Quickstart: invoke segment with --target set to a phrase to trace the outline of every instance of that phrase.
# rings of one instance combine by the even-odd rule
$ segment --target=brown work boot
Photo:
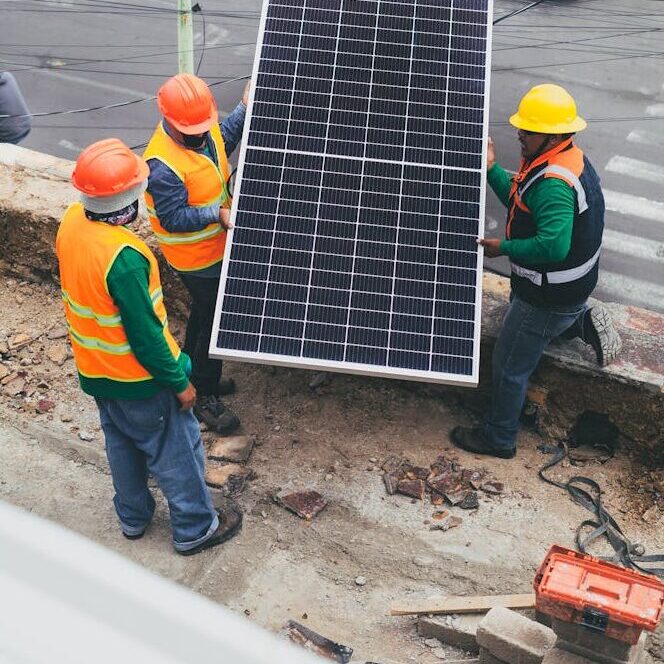
[[[240,425],[239,419],[230,408],[226,407],[220,399],[214,395],[203,395],[198,397],[194,408],[194,412],[199,421],[203,421],[207,425],[209,429],[223,435],[228,435],[234,432]]]
[[[242,524],[242,514],[240,508],[234,502],[230,501],[224,508],[217,510],[219,521],[219,525],[217,529],[210,538],[189,550],[182,551],[178,551],[181,555],[190,556],[223,543],[235,536],[241,530]]]

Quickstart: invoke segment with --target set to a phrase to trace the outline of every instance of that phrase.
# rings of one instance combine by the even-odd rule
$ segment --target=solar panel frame
[[[441,334],[434,336],[434,327],[444,320],[448,320],[450,329],[456,324],[462,328],[465,323],[473,322],[473,331],[472,336],[467,336],[460,338],[467,341],[472,339],[472,370],[468,373],[459,373],[452,371],[434,371],[430,368],[426,370],[409,367],[405,367],[382,365],[379,363],[358,362],[338,360],[318,359],[302,355],[288,354],[284,354],[277,352],[256,351],[222,347],[219,343],[219,337],[221,336],[220,323],[223,314],[229,316],[233,314],[224,310],[224,306],[233,298],[238,299],[238,306],[249,308],[252,303],[240,295],[233,295],[226,292],[231,253],[234,246],[241,247],[241,242],[245,229],[248,235],[255,233],[265,232],[260,230],[250,229],[246,229],[242,226],[238,228],[235,224],[238,214],[238,208],[240,197],[244,194],[243,187],[243,182],[251,182],[250,178],[245,176],[245,171],[251,171],[253,164],[247,161],[248,155],[251,156],[253,151],[275,152],[283,156],[283,159],[278,167],[282,169],[282,176],[278,181],[280,190],[277,200],[280,205],[284,200],[281,189],[285,185],[283,176],[286,170],[286,163],[289,155],[295,154],[299,157],[307,156],[307,152],[313,158],[319,157],[323,164],[326,159],[335,159],[341,162],[358,160],[364,162],[364,158],[359,160],[359,156],[348,154],[344,155],[338,154],[330,154],[326,150],[322,150],[318,153],[309,151],[299,152],[300,151],[292,152],[288,151],[284,142],[284,149],[272,148],[249,146],[249,136],[252,131],[257,131],[256,127],[260,127],[260,123],[252,122],[255,118],[254,111],[256,104],[256,92],[261,87],[256,85],[259,77],[262,58],[261,56],[265,42],[266,28],[269,10],[272,5],[277,5],[286,7],[290,6],[297,7],[299,0],[264,0],[259,27],[257,45],[253,68],[252,81],[246,118],[240,150],[236,180],[236,195],[234,196],[231,214],[231,221],[234,227],[228,231],[227,243],[226,247],[225,258],[222,264],[222,270],[215,312],[213,331],[212,337],[210,341],[209,352],[211,357],[222,359],[228,359],[297,368],[314,369],[330,371],[337,371],[345,373],[402,379],[436,383],[440,383],[467,386],[476,386],[479,379],[479,354],[481,319],[482,270],[483,260],[483,253],[481,249],[477,250],[476,266],[473,269],[474,277],[468,284],[468,286],[474,288],[474,297],[466,303],[472,307],[472,318],[463,318],[459,317],[451,319],[442,319],[436,315],[436,310],[440,300],[438,296],[440,283],[438,279],[439,260],[436,260],[433,266],[435,272],[435,276],[433,284],[433,307],[431,319],[431,333],[428,335],[431,341],[428,353],[430,357],[433,357],[433,347],[434,339],[438,338],[442,343],[446,338],[453,339],[456,337]],[[486,0],[486,31],[485,46],[484,50],[479,52],[484,56],[483,78],[475,78],[470,81],[477,81],[482,83],[483,104],[479,110],[482,114],[482,133],[479,144],[479,148],[475,153],[475,157],[479,156],[480,160],[480,165],[472,170],[478,173],[479,177],[479,195],[476,200],[479,207],[476,215],[478,228],[477,232],[477,236],[482,236],[484,232],[485,200],[486,192],[486,151],[482,148],[486,143],[488,135],[488,121],[490,90],[491,47],[492,39],[492,28],[493,0]],[[459,11],[480,11],[484,13],[483,8],[476,9],[479,4],[476,0],[413,0],[415,2],[397,3],[392,0],[372,0],[370,1],[378,4],[378,10],[376,15],[367,14],[370,18],[375,19],[373,26],[374,36],[377,37],[378,33],[378,24],[381,18],[380,11],[380,4],[400,5],[412,7],[413,15],[416,16],[417,8],[431,8],[432,13],[437,8],[443,8],[443,3],[449,1],[450,11],[453,9]],[[303,63],[300,57],[296,58],[294,65],[293,83],[291,87],[291,102],[288,120],[289,126],[293,119],[293,111],[297,109],[297,105],[292,104],[295,93],[295,86],[297,82],[297,71],[300,66],[305,65],[311,68],[310,74],[316,74],[315,67],[341,67],[346,65],[338,65],[337,58],[341,52],[335,46],[333,65],[327,65],[319,63]],[[401,165],[402,169],[402,177],[398,179],[400,188],[399,193],[399,199],[403,199],[404,195],[404,180],[403,176],[406,166],[414,169],[421,168],[425,169],[431,165],[414,162],[407,162],[405,159],[406,137],[407,130],[402,130],[404,145],[403,157],[401,161],[387,160],[374,160],[381,164],[387,165],[397,163]],[[303,249],[304,254],[311,255],[312,259],[308,269],[309,273],[308,294],[305,306],[307,313],[310,307],[312,312],[315,313],[318,307],[325,308],[331,306],[323,303],[312,303],[309,296],[312,286],[311,274],[315,271],[313,265],[313,259],[317,256],[314,244],[311,249]],[[307,325],[311,325],[315,329],[315,325],[326,326],[328,333],[331,325],[329,315],[326,323],[318,323],[314,320],[308,320],[306,312],[304,317],[294,319],[293,323],[303,323],[302,332],[298,340],[302,343],[300,351],[302,353],[305,342],[311,342],[311,339],[305,339],[305,330]],[[322,0],[304,0],[302,14],[302,30],[300,34],[300,44],[298,44],[298,56],[301,49],[300,48],[305,27],[307,23],[304,18],[305,9],[312,9],[315,11],[323,12],[327,11],[327,7],[321,6]],[[447,171],[452,174],[460,172],[459,166],[448,166],[444,164],[442,167],[433,165],[433,168],[437,168],[440,172],[440,195],[439,206],[443,205],[442,191],[444,186],[453,187],[454,183],[449,183],[444,181],[445,176]],[[397,244],[395,240],[392,246],[394,253],[394,266],[395,270],[392,275],[393,287],[392,292],[389,294],[392,299],[392,303],[398,295],[394,289],[397,281],[396,272],[396,268],[400,264],[397,257],[399,252],[405,247],[409,247],[412,245],[407,245]],[[348,317],[344,327],[346,335],[344,345],[348,347],[349,329],[351,328],[350,321],[350,315],[356,311],[351,305],[351,296],[364,292],[359,289],[354,289],[349,297],[348,312]],[[333,126],[331,121],[332,107],[332,103],[334,95],[331,89],[328,93],[330,99],[330,103],[327,110],[328,114],[327,127],[324,142],[325,147],[327,147],[330,129]],[[266,285],[262,312],[263,322],[265,321],[265,305],[270,302],[267,296],[268,287],[273,286],[279,282],[273,281],[269,281],[269,277],[266,275],[265,280]],[[355,239],[355,249],[352,257],[353,265],[349,275],[353,281],[358,274],[355,269],[355,262],[357,258],[357,247],[358,233],[356,230]],[[343,14],[344,3],[349,0],[341,0],[341,10],[332,9],[332,11],[338,12],[339,16],[336,35],[337,42],[341,39],[340,30]],[[323,180],[328,173],[321,169],[319,183],[312,185],[319,190],[318,199],[318,203],[319,209],[323,188]],[[452,124],[458,122],[463,122],[464,118],[462,113],[458,112],[454,118],[444,117],[442,121],[443,125]],[[360,205],[354,205],[350,204],[349,209],[357,208],[358,216],[353,223],[352,219],[347,222],[349,226],[358,226],[359,213],[363,210],[371,209]],[[458,294],[462,293],[463,285],[456,282],[446,285],[442,284],[445,288],[440,291],[441,293],[446,287],[449,291],[453,286]],[[441,233],[440,228],[430,230],[437,234],[436,259],[440,251],[447,251],[447,248],[441,250],[440,243],[440,237]],[[275,248],[275,238],[273,237],[270,257],[267,266],[267,275],[270,271],[275,266],[271,256]],[[298,258],[292,249],[288,249],[280,250],[277,246],[277,251],[289,251],[291,270],[298,269],[291,263]],[[399,311],[395,314],[392,304],[389,311],[390,321],[388,332],[388,340],[393,331],[392,326],[392,318],[394,315],[399,316]],[[411,60],[413,55],[414,45],[415,21],[413,21],[412,33],[410,37],[411,55]],[[375,62],[377,43],[374,38],[371,42],[373,50],[371,54],[372,59],[372,63]],[[378,191],[375,196],[376,200],[385,200],[385,196],[394,195]],[[309,46],[321,46],[320,40],[325,38],[320,36],[316,36]],[[449,47],[452,48],[453,30],[453,24],[450,20]],[[296,191],[306,198],[306,188],[301,184],[289,186],[299,186],[302,188]],[[373,86],[373,77],[375,74],[376,69],[372,66],[370,74],[371,82],[369,83],[370,91]],[[409,85],[405,88],[407,91],[411,90],[410,86],[413,66],[409,64]],[[337,219],[321,220],[331,225],[335,221],[338,229],[338,223],[345,223]],[[294,311],[300,303],[294,302],[292,298],[286,298],[291,301],[284,304],[289,304],[295,308],[290,311]],[[365,128],[368,137],[369,128],[368,124],[371,113],[367,107],[367,124]],[[295,119],[301,129],[307,130],[307,124]],[[311,76],[311,87],[315,88],[317,84],[316,76]],[[448,101],[450,92],[449,86],[446,86],[445,92],[445,100]],[[380,191],[381,183],[379,182],[380,177],[375,175],[376,185]],[[421,267],[425,265],[423,261],[411,263],[413,265]],[[413,198],[413,205],[417,201],[421,202],[423,200],[421,196]],[[388,117],[389,105],[387,102],[384,109],[386,113],[385,117]],[[442,207],[438,207],[437,218],[439,220],[442,212]],[[303,95],[310,94],[315,94],[315,92],[307,91],[300,91]],[[414,117],[406,115],[405,122],[409,122]],[[303,246],[305,246],[307,233],[303,233]],[[339,247],[343,246],[344,237],[339,239]],[[402,315],[417,316],[417,312],[412,312]],[[361,50],[363,42],[359,40],[357,48]],[[362,166],[360,178],[364,178],[364,166]],[[326,288],[322,287],[318,289],[322,294],[326,292]],[[449,140],[449,134],[443,133],[444,140]],[[405,184],[410,185],[417,181],[407,180]],[[388,129],[381,129],[384,135],[391,131]],[[305,206],[308,204],[305,200],[301,200],[300,205]],[[353,111],[344,109],[341,113],[347,114]],[[316,230],[320,221],[317,214],[316,219]],[[406,98],[406,106],[410,103],[409,97],[407,93]],[[401,217],[401,204],[396,215]],[[413,228],[411,232],[414,234],[418,230],[425,232],[420,229]],[[368,264],[372,257],[367,256],[365,262]],[[412,277],[417,278],[416,270],[414,268]],[[454,65],[448,62],[448,75],[450,68]],[[367,283],[371,283],[371,276],[367,276]],[[347,85],[356,84],[356,81],[349,81]],[[264,165],[260,168],[273,168],[272,166]],[[457,93],[460,99],[464,98],[462,93]],[[352,0],[361,6],[361,1],[357,0]],[[369,193],[362,190],[360,196]],[[316,232],[313,237],[313,243],[317,238]],[[332,86],[337,81],[332,77]],[[413,307],[417,307],[417,303],[410,303]],[[398,351],[387,349],[387,353]],[[320,78],[321,86],[323,85],[324,79]],[[272,230],[273,236],[277,234],[276,230]],[[342,253],[337,255],[338,259],[344,255]],[[422,120],[432,120],[425,116]],[[352,177],[357,174],[352,173],[348,174]],[[384,210],[381,214],[385,214],[389,210]],[[397,224],[397,233],[401,232]],[[289,286],[288,290],[292,290],[294,286]],[[269,187],[264,188],[269,194]],[[466,305],[460,304],[458,305],[463,308]],[[431,76],[426,73],[421,76]],[[309,128],[313,134],[314,128]],[[282,318],[284,322],[290,319]],[[379,345],[376,350],[382,350]],[[380,263],[373,263],[373,265],[380,265]],[[411,353],[411,351],[404,351],[404,353]],[[395,120],[402,119],[397,116]],[[285,285],[281,290],[286,290]],[[258,265],[254,269],[259,270]],[[262,185],[256,184],[257,188]],[[242,250],[240,247],[236,252]],[[463,170],[466,174],[469,171]],[[448,251],[455,251],[453,248]],[[358,16],[363,15],[358,12]],[[360,24],[363,19],[359,19]],[[356,67],[354,71],[359,71]],[[353,97],[353,99],[358,99],[358,97]],[[421,154],[425,150],[420,150]],[[347,169],[352,171],[352,167]],[[446,265],[444,269],[449,269]],[[443,351],[438,351],[442,355]],[[431,368],[431,358],[429,365]],[[410,336],[414,333],[409,332]],[[421,214],[416,211],[415,214]],[[370,229],[365,232],[371,232]],[[412,248],[416,250],[417,246]],[[290,235],[292,240],[293,234]],[[360,257],[364,260],[365,257]],[[381,297],[377,295],[374,297]]]

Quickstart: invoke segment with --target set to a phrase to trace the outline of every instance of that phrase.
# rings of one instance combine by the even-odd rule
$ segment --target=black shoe
[[[138,534],[128,534],[123,531],[122,532],[123,536],[129,540],[136,540],[140,539],[144,536],[145,532],[145,531],[142,532]]]
[[[496,447],[490,444],[487,440],[481,428],[471,428],[458,426],[453,429],[450,434],[450,439],[455,446],[464,450],[472,453],[492,456],[505,459],[510,459],[515,457],[516,453],[516,447],[512,449]]]
[[[233,394],[236,392],[236,386],[235,382],[233,378],[225,377],[222,376],[219,381],[217,389],[217,396],[225,396]]]
[[[604,307],[600,305],[588,310],[585,315],[583,323],[583,333],[584,341],[593,347],[599,365],[604,367],[611,363],[617,356],[622,348],[622,341],[614,325],[608,310]]]
[[[194,412],[199,421],[203,421],[207,425],[209,429],[223,435],[228,435],[234,432],[240,425],[239,418],[227,407],[223,403],[220,399],[213,395],[204,395],[198,397],[194,408]]]
[[[213,535],[208,539],[191,549],[184,551],[178,551],[181,555],[190,556],[212,547],[219,545],[227,541],[237,534],[241,530],[242,524],[242,514],[238,506],[233,504],[217,511],[219,519],[219,526]]]

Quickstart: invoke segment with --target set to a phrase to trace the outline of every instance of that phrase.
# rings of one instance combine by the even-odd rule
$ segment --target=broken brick
[[[248,460],[253,450],[255,443],[255,438],[251,436],[240,435],[221,438],[217,438],[211,445],[208,452],[208,458],[215,460],[232,462],[237,463],[243,463]]]
[[[253,472],[247,467],[237,464],[218,465],[214,464],[208,464],[205,474],[205,481],[208,485],[221,490],[227,495],[237,495],[243,490],[247,481],[253,476]]]
[[[430,474],[431,470],[427,467],[411,466],[406,473],[406,478],[413,480],[417,479],[426,480]]]
[[[480,486],[481,490],[489,494],[496,495],[501,494],[504,490],[504,484],[500,482],[495,481],[486,482]]]
[[[401,474],[393,472],[391,473],[384,473],[383,478],[387,493],[391,496],[397,492],[397,487],[399,482],[402,478]]]
[[[424,481],[419,479],[413,480],[405,479],[398,482],[397,488],[397,492],[420,500],[423,500],[426,494],[426,485]]]
[[[305,520],[311,520],[327,505],[327,501],[321,494],[314,490],[308,489],[297,491],[290,488],[284,489],[277,493],[275,499],[283,506]]]

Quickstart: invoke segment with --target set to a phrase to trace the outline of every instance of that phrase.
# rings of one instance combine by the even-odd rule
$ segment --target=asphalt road
[[[602,178],[608,207],[600,285],[596,293],[600,298],[664,310],[664,75],[662,71],[664,17],[661,0],[546,0],[541,5],[498,24],[494,30],[491,129],[501,163],[512,169],[518,165],[518,148],[513,129],[505,122],[523,93],[535,83],[558,82],[571,91],[590,126],[578,139]],[[152,96],[163,80],[177,70],[175,0],[148,0],[147,4],[93,0],[0,0],[0,67],[15,73],[33,112],[48,112],[108,105]],[[203,17],[195,16],[196,63],[203,53],[199,72],[213,87],[222,113],[230,112],[240,98],[243,82],[225,82],[251,73],[261,0],[204,0],[205,46],[203,51]],[[144,101],[112,109],[35,118],[35,128],[23,145],[73,160],[88,143],[113,135],[133,146],[145,143],[158,119],[155,101]],[[487,198],[487,235],[499,236],[504,230],[504,211],[490,192]],[[523,0],[495,0],[496,18],[528,3]],[[501,260],[487,261],[488,268],[505,272],[508,264]]]

